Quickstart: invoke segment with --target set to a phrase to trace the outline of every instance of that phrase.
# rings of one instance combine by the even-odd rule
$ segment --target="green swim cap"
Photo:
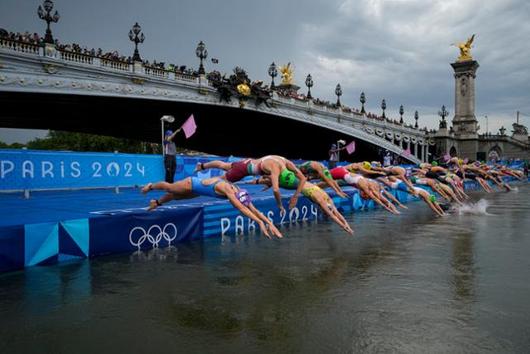
[[[413,176],[410,178],[410,179],[412,183],[416,183],[417,181],[417,177]]]
[[[435,201],[436,203],[436,199],[435,195],[431,194],[429,198],[430,201],[434,203]]]
[[[298,184],[298,180],[293,172],[286,169],[282,171],[279,177],[279,183],[280,187],[288,189],[294,189],[296,188]]]
[[[332,179],[333,179],[331,174],[329,170],[328,169],[324,169],[324,174],[327,178]]]
[[[433,166],[438,166],[438,162],[436,161],[434,161],[430,164]]]

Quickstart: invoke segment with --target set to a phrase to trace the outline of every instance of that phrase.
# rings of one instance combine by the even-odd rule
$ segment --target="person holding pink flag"
[[[187,139],[192,136],[195,132],[197,127],[194,118],[193,113],[185,122],[180,128],[173,132],[172,130],[167,130],[164,135],[163,148],[165,175],[165,181],[168,183],[173,183],[176,169],[176,145],[174,141],[177,135],[182,129]]]

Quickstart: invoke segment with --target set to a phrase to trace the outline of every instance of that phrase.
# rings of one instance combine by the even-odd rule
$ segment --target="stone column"
[[[475,83],[476,71],[479,66],[478,62],[473,60],[467,60],[469,61],[456,62],[451,64],[454,70],[455,86],[455,104],[454,117],[452,121],[454,131],[456,137],[462,136],[467,138],[471,135],[476,135],[478,130],[478,123],[475,114]]]

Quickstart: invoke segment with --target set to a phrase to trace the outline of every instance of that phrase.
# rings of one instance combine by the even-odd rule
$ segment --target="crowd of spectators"
[[[58,50],[66,52],[70,52],[104,59],[129,63],[133,62],[132,57],[121,55],[117,50],[105,52],[100,48],[97,49],[93,48],[89,49],[88,47],[80,45],[76,43],[66,44],[60,43],[58,39],[55,39],[55,45]],[[9,32],[3,29],[0,29],[0,38],[35,45],[44,45],[44,38],[39,36],[37,33],[23,32]],[[184,74],[197,76],[198,72],[192,68],[182,65],[171,64],[167,65],[163,62],[144,60],[143,63],[146,66],[157,69],[175,72]]]
[[[31,34],[31,33],[27,31],[22,33],[20,32],[9,32],[3,29],[0,29],[0,38],[15,41],[22,42],[28,44],[37,45],[41,45],[43,42],[43,38],[42,38],[36,33]]]
[[[91,56],[111,60],[132,63],[132,57],[128,56],[120,55],[117,51],[105,52],[100,48],[96,49],[88,49],[85,45],[83,47],[76,43],[68,44],[62,44],[55,38],[55,45],[58,50]],[[0,28],[0,38],[36,45],[43,45],[43,38],[36,33],[31,34],[27,31],[23,33],[13,33]],[[186,65],[166,64],[162,62],[144,60],[143,65],[151,68],[194,76],[198,76],[198,72],[192,68],[188,68]],[[293,98],[300,101],[306,102],[310,99],[304,94],[300,94],[293,90],[278,90],[276,91],[281,97]],[[365,114],[366,118],[382,121],[386,121],[391,124],[402,125],[406,127],[415,128],[411,125],[403,124],[396,120],[392,120],[369,112]],[[318,98],[311,99],[315,105],[328,107],[334,109],[338,108],[337,104],[326,100],[322,100]],[[352,112],[360,114],[360,110],[341,105],[342,110],[348,113]]]

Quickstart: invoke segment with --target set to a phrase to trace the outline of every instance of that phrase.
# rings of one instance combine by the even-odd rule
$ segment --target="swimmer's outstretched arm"
[[[297,188],[295,192],[292,196],[289,203],[289,209],[291,209],[295,207],[297,202],[298,197],[301,192],[302,191],[304,186],[307,179],[303,173],[296,167],[296,165],[289,160],[285,161],[287,167],[290,171],[294,172],[299,181]]]
[[[284,237],[274,224],[251,203],[248,207],[250,210],[252,212],[266,224],[274,235],[279,238],[280,238]]]
[[[258,217],[248,208],[239,201],[234,194],[230,193],[226,195],[226,196],[230,203],[244,215],[248,217],[254,221],[259,225],[260,229],[265,236],[270,239],[271,237],[267,228],[262,220]]]
[[[385,189],[382,189],[382,193],[389,199],[397,205],[402,208],[407,209],[409,208],[407,207],[401,203],[398,199],[394,197],[394,195]]]
[[[315,196],[311,199],[314,203],[318,204],[322,211],[336,223],[344,230],[349,234],[353,235],[353,231],[347,222],[342,216],[336,209],[332,202],[328,205],[328,204],[324,198]],[[334,213],[334,209],[335,210],[337,214]],[[340,217],[337,215],[339,213]]]
[[[322,181],[326,182],[328,186],[332,188],[340,197],[344,198],[348,198],[348,196],[339,186],[336,182],[335,180],[331,179],[323,173],[325,172],[319,162],[317,167],[316,170],[317,172]]]

